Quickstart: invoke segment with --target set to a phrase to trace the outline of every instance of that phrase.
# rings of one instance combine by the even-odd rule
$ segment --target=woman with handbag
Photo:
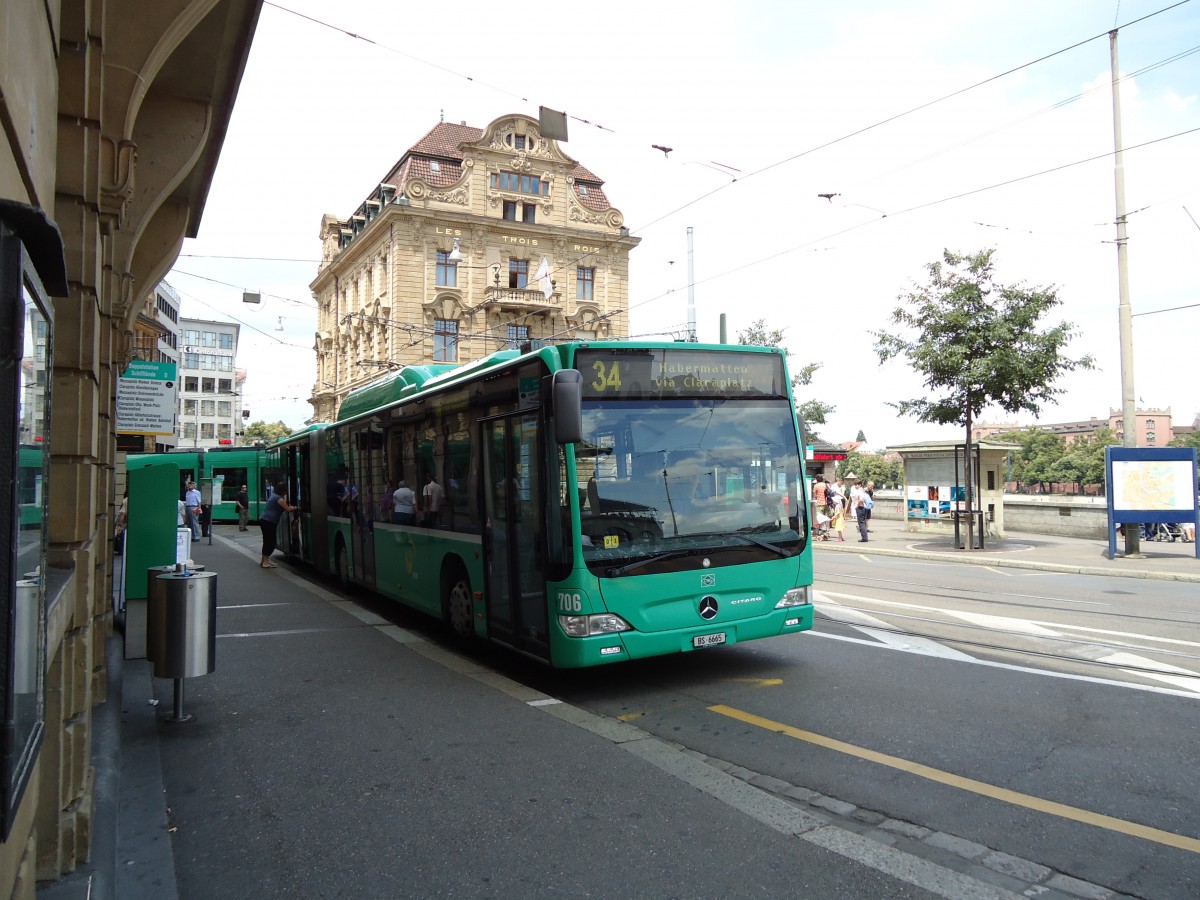
[[[262,533],[261,568],[274,568],[279,567],[269,559],[276,549],[278,526],[284,512],[295,512],[300,508],[290,504],[287,499],[285,483],[279,482],[272,486],[259,520]]]

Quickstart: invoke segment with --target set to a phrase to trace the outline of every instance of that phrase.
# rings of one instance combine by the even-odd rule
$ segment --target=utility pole
[[[695,299],[694,260],[693,243],[693,227],[687,227],[688,280],[688,342],[697,342]]]
[[[1119,72],[1117,43],[1118,29],[1109,32],[1110,44],[1113,106],[1117,247],[1119,289],[1119,327],[1122,399],[1123,447],[1130,448],[1137,446],[1136,423],[1136,398],[1134,386],[1132,319],[1129,291],[1123,157],[1119,87]],[[1127,523],[1125,529],[1125,558],[1140,558],[1140,524]]]

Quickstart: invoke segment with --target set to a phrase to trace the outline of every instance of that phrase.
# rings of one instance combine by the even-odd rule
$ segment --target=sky
[[[898,418],[892,403],[926,395],[921,377],[900,361],[878,363],[872,332],[890,329],[892,312],[946,249],[964,254],[991,247],[1000,284],[1055,288],[1060,302],[1043,324],[1073,323],[1069,357],[1094,356],[1097,368],[1062,376],[1058,403],[1042,408],[1042,423],[1105,417],[1122,406],[1110,30],[1117,26],[1135,387],[1139,407],[1170,408],[1177,425],[1200,415],[1195,368],[1200,314],[1200,0],[1010,0],[1006,3],[867,0],[850,4],[757,0],[577,4],[532,0],[515,7],[465,0],[439,11],[389,0],[283,0],[264,5],[197,238],[187,240],[167,281],[182,295],[184,316],[242,323],[238,365],[248,372],[243,402],[251,418],[298,427],[311,416],[316,308],[308,286],[317,273],[321,216],[349,216],[407,150],[441,120],[481,127],[508,113],[538,114],[539,105],[568,112],[570,134],[562,149],[605,181],[605,192],[641,243],[630,255],[630,335],[671,338],[686,335],[689,317],[689,227],[697,337],[717,342],[724,313],[729,340],[758,320],[783,332],[792,367],[820,363],[811,385],[800,392],[836,407],[819,435],[838,444],[863,433],[874,450],[918,440],[959,437],[960,429]],[[987,410],[983,420],[1032,424],[1034,416]],[[244,291],[261,293],[261,305],[244,304]]]

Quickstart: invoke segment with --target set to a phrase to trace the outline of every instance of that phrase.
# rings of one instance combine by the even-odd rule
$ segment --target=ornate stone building
[[[564,153],[557,141],[541,136],[537,119],[508,114],[483,129],[441,122],[409,149],[347,220],[326,214],[321,223],[322,263],[311,288],[318,302],[317,373],[312,399],[316,420],[332,421],[342,397],[387,370],[409,364],[467,362],[508,346],[576,338],[613,339],[628,336],[628,254],[641,240],[628,234],[621,212],[610,205],[602,180]]]

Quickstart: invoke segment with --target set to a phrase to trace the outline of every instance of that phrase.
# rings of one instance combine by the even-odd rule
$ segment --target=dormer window
[[[586,185],[579,184],[578,189],[579,195],[585,197],[588,195],[588,189]]]
[[[440,163],[435,160],[431,160],[429,163],[430,173],[440,173]]]
[[[541,180],[538,176],[527,175],[514,172],[501,171],[491,175],[491,187],[495,189],[525,194],[544,196],[549,196],[549,182]]]

